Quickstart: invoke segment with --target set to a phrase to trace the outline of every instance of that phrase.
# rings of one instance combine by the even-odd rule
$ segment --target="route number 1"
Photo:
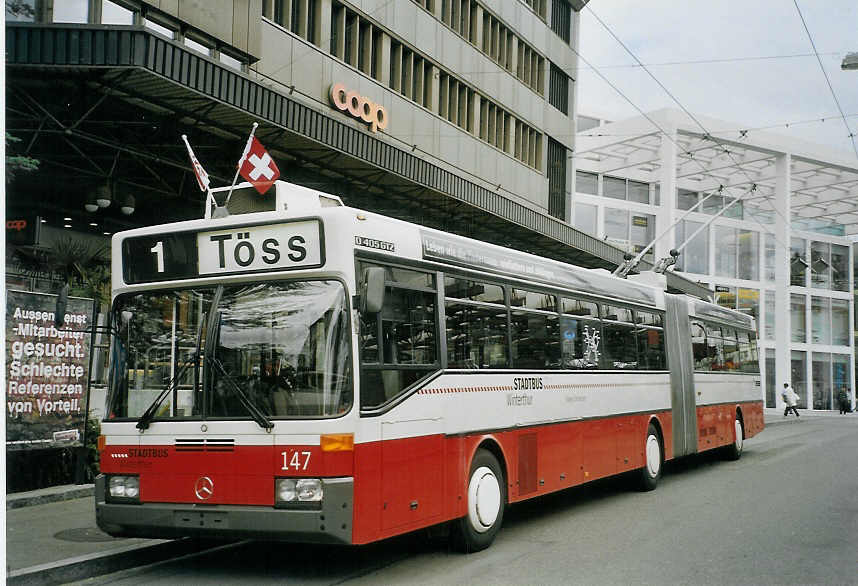
[[[155,255],[157,264],[157,272],[162,273],[164,272],[164,258],[163,241],[158,241],[156,245],[149,250]]]

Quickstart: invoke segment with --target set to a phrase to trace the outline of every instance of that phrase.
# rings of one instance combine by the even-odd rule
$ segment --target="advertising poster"
[[[86,411],[91,324],[93,312],[93,299],[69,297],[64,322],[60,327],[55,326],[56,295],[7,290],[6,306],[6,432],[7,450],[80,445]]]

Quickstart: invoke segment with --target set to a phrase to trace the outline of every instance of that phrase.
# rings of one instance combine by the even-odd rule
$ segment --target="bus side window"
[[[731,372],[737,372],[741,370],[741,358],[736,336],[736,331],[732,328],[722,327],[722,337],[724,341],[724,357],[725,359],[724,370]]]
[[[503,288],[498,285],[468,280],[463,278],[449,276],[445,278],[445,301],[448,368],[508,368],[507,330],[507,309],[505,303]]]
[[[691,338],[694,367],[694,371],[705,371],[710,370],[710,363],[707,343],[705,326],[700,322],[692,321],[690,326],[691,330]]]
[[[636,347],[635,328],[631,309],[615,306],[601,305],[603,311],[602,322],[604,338],[604,363],[607,369],[633,370],[638,368],[638,359]]]
[[[661,315],[649,312],[635,311],[636,330],[639,359],[639,369],[646,370],[663,370],[667,368],[665,350],[663,329],[659,327],[662,323]]]
[[[725,370],[724,342],[722,338],[721,327],[716,325],[706,324],[707,336],[707,358],[709,365],[708,370],[717,371],[721,371]]]
[[[558,322],[556,297],[552,295],[518,289],[512,289],[510,301],[512,307],[510,315],[512,364],[514,368],[539,369],[558,368],[560,361],[558,334]]]
[[[604,350],[598,304],[585,300],[562,297],[559,302],[562,314],[560,321],[561,367],[565,369],[595,369],[599,368],[601,356]]]
[[[745,331],[737,330],[737,334],[739,342],[739,352],[742,357],[741,372],[759,374],[759,369],[757,347],[756,334],[752,331]]]

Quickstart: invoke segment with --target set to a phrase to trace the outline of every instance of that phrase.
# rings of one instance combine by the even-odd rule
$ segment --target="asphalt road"
[[[743,459],[732,463],[707,455],[668,464],[657,491],[644,494],[630,490],[623,478],[599,482],[512,507],[507,512],[503,528],[493,546],[480,554],[463,555],[449,551],[445,539],[420,533],[363,547],[348,548],[248,542],[210,552],[84,581],[83,584],[517,584],[858,584],[858,416],[808,418],[767,428],[762,434],[746,443]]]

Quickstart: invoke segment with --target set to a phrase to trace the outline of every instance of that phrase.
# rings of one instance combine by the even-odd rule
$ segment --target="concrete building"
[[[845,387],[855,405],[855,306],[853,301],[855,260],[852,241],[858,232],[858,165],[845,154],[767,132],[742,130],[741,125],[697,116],[692,119],[678,110],[661,110],[640,117],[609,123],[581,116],[575,157],[576,185],[572,214],[574,227],[637,253],[656,237],[652,260],[668,257],[671,249],[682,250],[674,270],[712,289],[718,304],[752,314],[757,319],[765,406],[782,407],[779,389],[789,380],[801,398],[799,407],[811,409],[837,409],[837,393]]]

